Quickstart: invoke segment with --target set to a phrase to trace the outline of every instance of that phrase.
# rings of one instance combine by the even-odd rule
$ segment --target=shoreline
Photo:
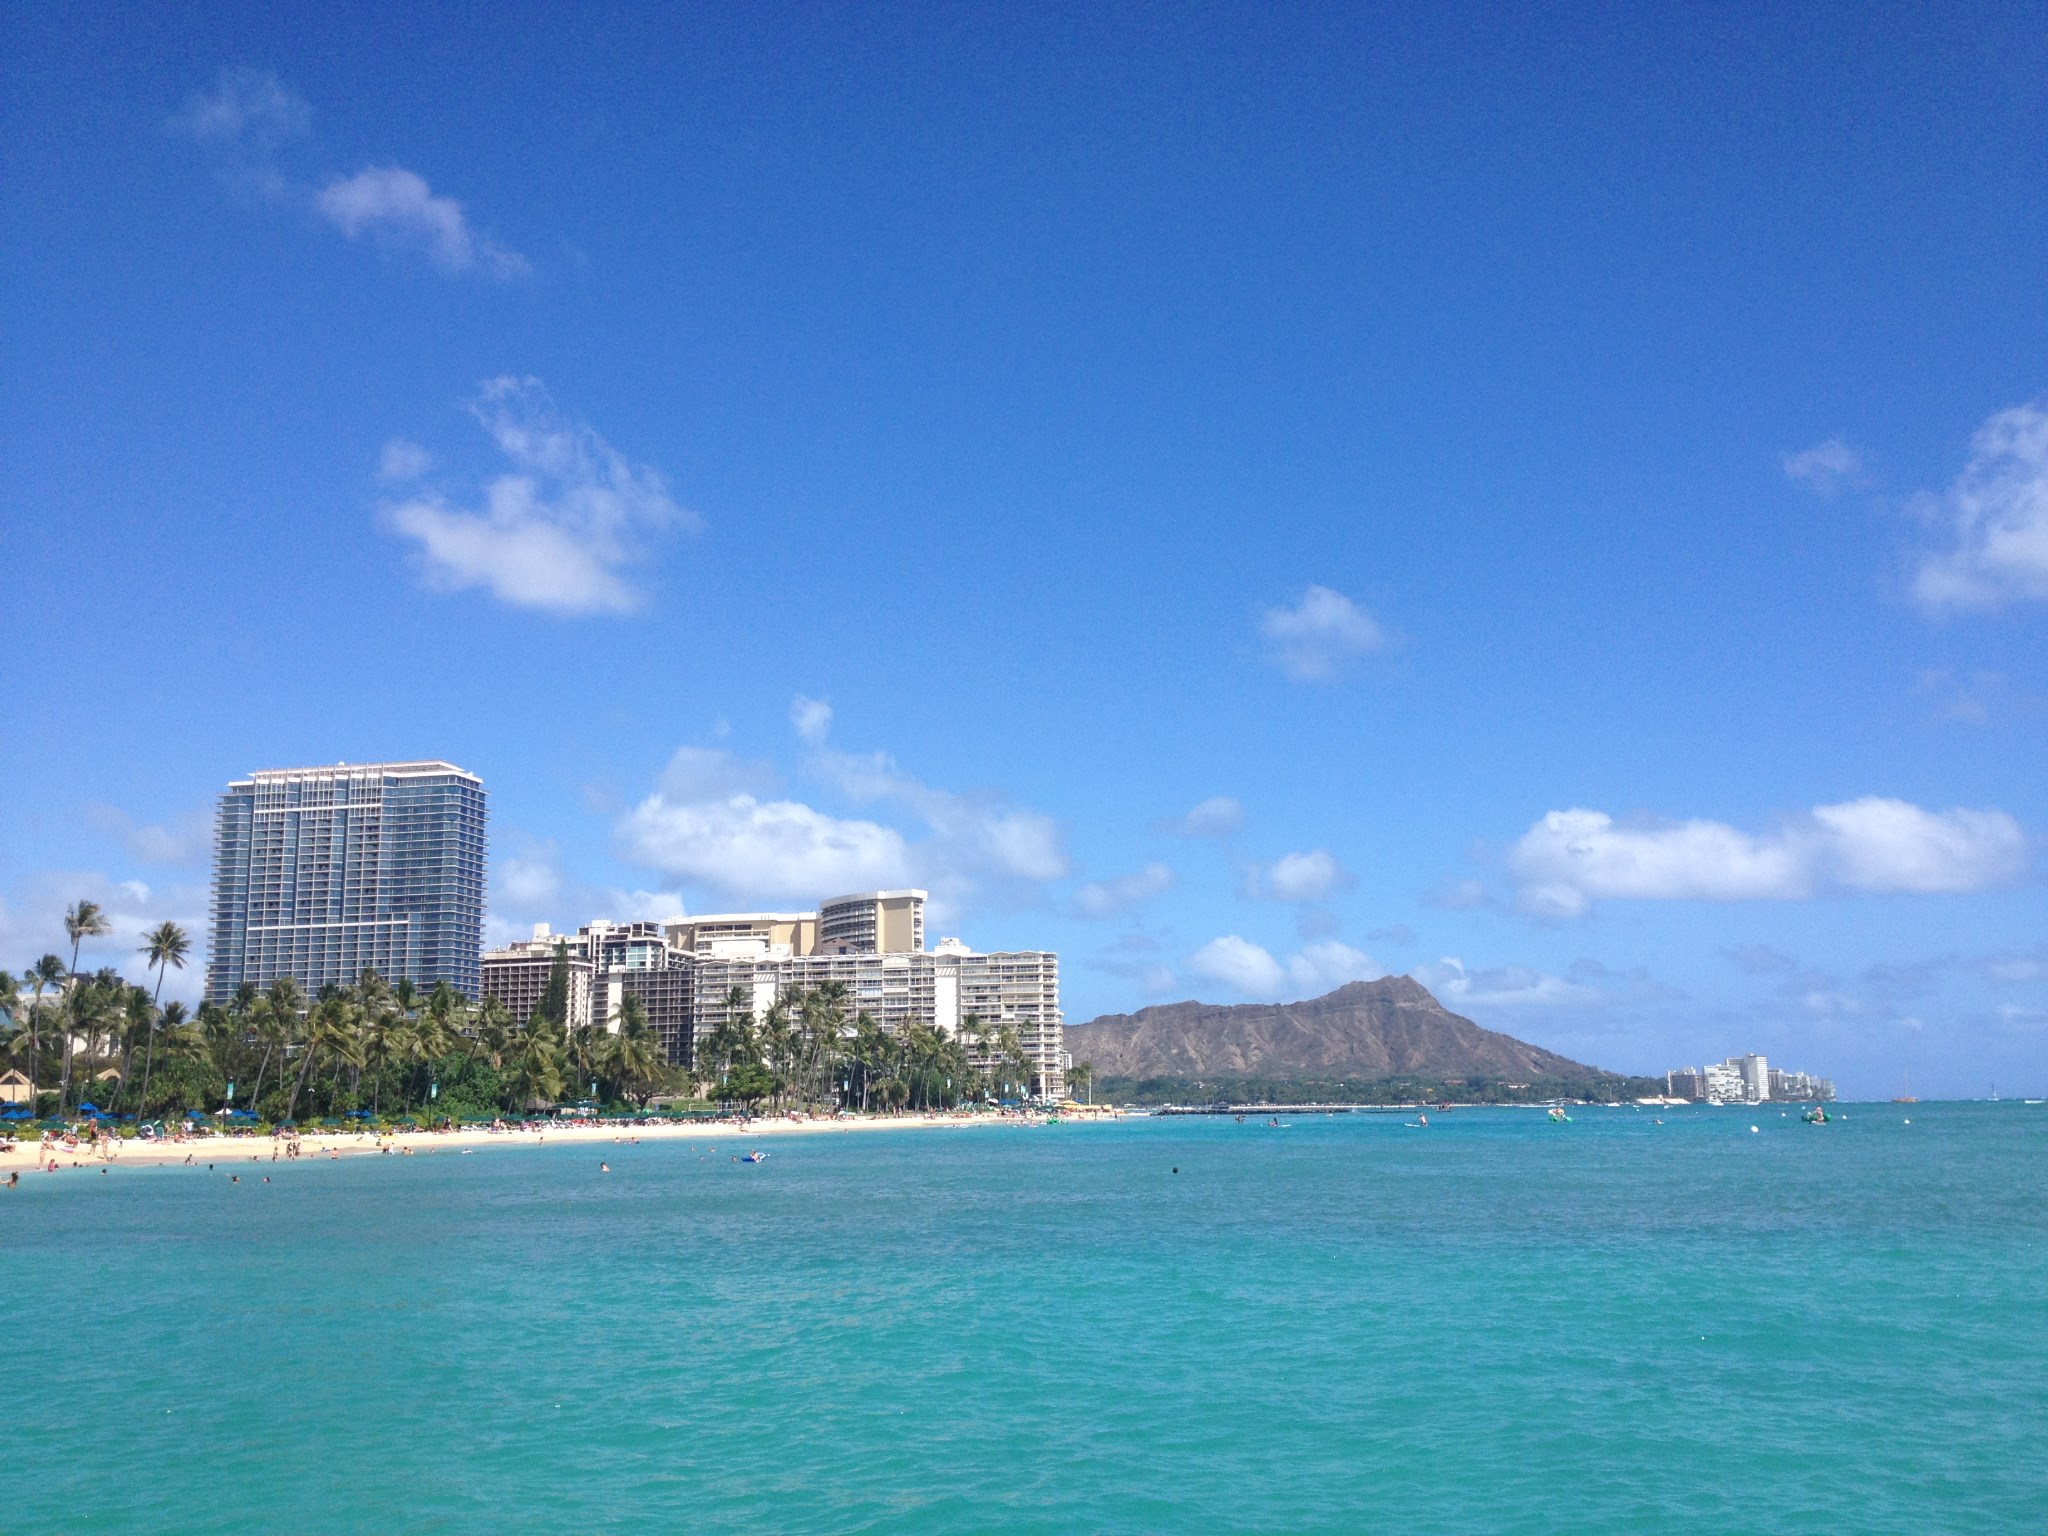
[[[22,1140],[10,1151],[0,1151],[0,1174],[46,1172],[53,1156],[60,1172],[101,1168],[222,1164],[336,1161],[349,1157],[422,1155],[563,1144],[626,1145],[638,1142],[823,1134],[910,1129],[956,1129],[1044,1125],[1045,1116],[909,1114],[838,1119],[765,1118],[743,1123],[725,1121],[628,1127],[551,1124],[540,1130],[471,1128],[443,1131],[307,1133],[298,1138],[299,1157],[287,1159],[288,1139],[264,1135],[200,1137],[184,1141],[154,1142],[115,1140],[110,1157],[102,1152],[107,1143],[45,1149],[39,1140]]]

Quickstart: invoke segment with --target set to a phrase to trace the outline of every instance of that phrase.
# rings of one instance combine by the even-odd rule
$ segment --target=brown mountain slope
[[[1604,1073],[1476,1024],[1447,1010],[1414,979],[1403,976],[1351,983],[1319,998],[1287,1004],[1211,1005],[1192,1001],[1149,1007],[1132,1014],[1104,1016],[1066,1029],[1066,1047],[1076,1062],[1090,1061],[1098,1078],[1381,1078],[1464,1079],[1479,1078],[1584,1080]]]

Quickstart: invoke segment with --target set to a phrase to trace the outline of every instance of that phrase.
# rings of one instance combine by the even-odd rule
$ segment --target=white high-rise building
[[[478,996],[486,850],[486,792],[478,777],[441,760],[258,771],[229,785],[217,804],[206,999],[225,1004],[245,982],[263,988],[288,975],[309,998],[326,986],[352,984],[366,968],[425,989],[446,980],[467,997]]]
[[[1728,1064],[1736,1068],[1740,1074],[1744,1088],[1744,1097],[1751,1102],[1766,1102],[1770,1097],[1770,1075],[1767,1060],[1763,1055],[1751,1053],[1738,1058],[1730,1058]]]
[[[551,936],[543,925],[530,940],[484,956],[484,993],[538,1000],[532,981],[537,965],[543,984],[556,944],[566,945],[572,960],[572,984],[587,988],[589,1001],[576,1012],[601,1024],[614,1019],[625,994],[638,995],[672,1062],[695,1063],[697,1043],[727,1019],[735,988],[743,1011],[758,1018],[792,988],[808,991],[830,981],[844,986],[849,1019],[865,1013],[890,1034],[918,1025],[964,1040],[977,1066],[998,1047],[1003,1033],[1013,1033],[1044,1095],[1064,1094],[1065,1060],[1057,954],[1036,951],[978,954],[953,937],[924,949],[923,890],[866,892],[832,899],[814,913],[727,913],[623,924],[592,922],[573,935]]]

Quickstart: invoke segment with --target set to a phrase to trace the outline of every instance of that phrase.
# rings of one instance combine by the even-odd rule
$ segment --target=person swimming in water
[[[610,1171],[608,1163],[600,1162],[600,1172],[610,1173]]]

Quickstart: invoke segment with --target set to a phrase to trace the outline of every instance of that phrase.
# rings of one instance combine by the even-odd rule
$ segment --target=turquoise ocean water
[[[2048,1531],[2048,1107],[1848,1105],[1846,1121],[1819,1129],[1761,1110],[1585,1110],[1567,1127],[1526,1111],[1455,1111],[1416,1131],[1394,1116],[1290,1117],[1287,1128],[1204,1119],[766,1139],[766,1164],[734,1165],[731,1143],[516,1150],[256,1168],[39,1174],[0,1199],[1,1345],[13,1405],[0,1440],[0,1532],[1228,1530],[1878,1532]]]

